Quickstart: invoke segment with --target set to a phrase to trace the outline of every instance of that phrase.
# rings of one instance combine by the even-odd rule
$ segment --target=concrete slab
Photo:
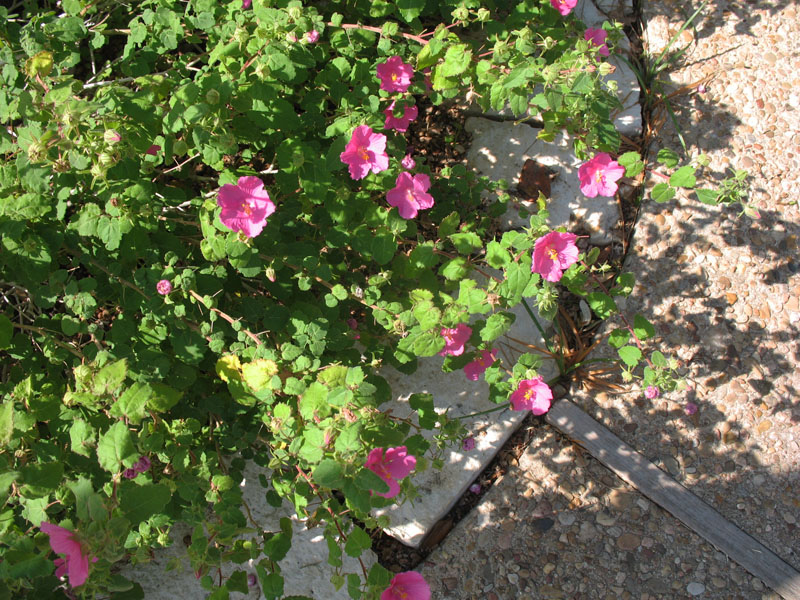
[[[550,216],[549,223],[553,228],[564,226],[573,229],[577,226],[583,226],[591,232],[590,240],[593,244],[606,245],[612,242],[611,232],[619,220],[619,209],[615,198],[586,198],[579,189],[578,169],[582,162],[573,154],[571,137],[564,132],[558,134],[553,142],[544,142],[535,138],[540,130],[529,125],[495,121],[476,117],[468,117],[465,128],[473,135],[473,142],[467,154],[468,164],[482,174],[493,180],[505,179],[513,189],[519,184],[519,175],[526,160],[532,159],[556,172],[556,177],[551,184],[551,201],[548,205]],[[529,225],[528,217],[519,217],[519,207],[535,211],[535,202],[519,201],[509,208],[502,220],[502,228],[506,230],[523,228]]]
[[[376,515],[389,515],[392,524],[385,532],[409,546],[418,547],[432,527],[451,509],[479,474],[491,461],[529,413],[506,410],[470,418],[465,424],[475,438],[475,448],[467,452],[459,447],[447,449],[443,455],[444,466],[440,471],[431,469],[411,475],[420,495],[415,501],[374,511]],[[382,410],[391,409],[395,415],[406,417],[413,413],[408,404],[409,396],[414,393],[429,393],[433,395],[435,407],[440,414],[446,410],[451,418],[468,415],[489,409],[496,406],[488,401],[488,385],[481,379],[476,382],[469,381],[461,370],[442,374],[441,367],[444,359],[438,356],[420,360],[418,371],[410,377],[390,368],[381,371],[393,389],[396,400],[381,406]],[[520,353],[532,351],[511,338],[541,347],[545,346],[541,336],[522,305],[512,308],[518,318],[509,332],[495,346],[506,364],[513,364]],[[547,380],[557,375],[556,365],[548,358],[538,372]],[[544,329],[550,323],[538,318]],[[425,438],[432,439],[432,432],[424,432]]]

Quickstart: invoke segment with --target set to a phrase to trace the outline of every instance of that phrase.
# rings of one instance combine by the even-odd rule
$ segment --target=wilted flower
[[[599,153],[589,161],[583,164],[579,168],[580,189],[585,196],[592,198],[598,195],[606,197],[613,197],[618,188],[616,182],[625,174],[625,168],[611,158],[608,153]]]
[[[531,410],[534,415],[541,415],[545,413],[549,410],[553,396],[552,392],[541,376],[520,381],[517,389],[510,395],[510,400],[513,410]]]
[[[431,208],[434,204],[434,198],[426,192],[430,187],[430,177],[425,174],[412,175],[407,172],[401,172],[396,179],[396,186],[387,193],[387,201],[390,206],[396,206],[401,217],[407,219],[416,218],[418,211]]]
[[[276,208],[260,179],[254,176],[243,176],[238,179],[237,185],[226,184],[221,187],[218,193],[217,203],[222,209],[220,216],[221,222],[232,231],[241,232],[247,237],[252,238],[260,234],[267,222],[267,217],[274,213]]]
[[[409,152],[401,161],[401,166],[408,170],[412,169],[417,165],[411,154]]]
[[[408,453],[405,446],[393,448],[387,448],[384,453],[384,448],[375,448],[369,454],[365,466],[379,476],[389,487],[389,491],[385,493],[376,493],[385,498],[392,498],[399,493],[400,487],[397,481],[403,479],[413,471],[416,465],[416,458]]]
[[[537,239],[533,249],[531,271],[540,274],[546,281],[555,282],[560,280],[564,271],[578,260],[579,250],[575,243],[578,235],[554,231]]]
[[[468,489],[474,494],[478,494],[481,490],[481,488],[479,484],[475,483],[471,485],[470,485]]]
[[[133,479],[137,477],[138,473],[135,469],[131,468],[129,468],[124,470],[122,474],[125,478],[129,479]]]
[[[690,416],[696,414],[698,410],[698,406],[694,403],[692,402],[687,402],[684,408],[686,414]]]
[[[305,34],[305,38],[307,42],[312,44],[318,42],[320,35],[318,31],[316,30],[311,30]]]
[[[659,388],[650,384],[645,390],[644,394],[647,399],[653,399],[657,398],[660,394]]]
[[[468,436],[470,437],[465,438],[462,443],[462,449],[465,451],[470,451],[474,449],[476,444],[473,436]]]
[[[402,93],[406,92],[411,82],[411,78],[413,75],[413,67],[409,64],[404,63],[399,56],[392,56],[382,63],[378,64],[377,69],[377,76],[381,81],[380,88],[385,91],[390,92],[398,92]]]
[[[422,575],[414,571],[410,571],[396,574],[391,581],[389,586],[381,595],[380,600],[430,600],[431,594],[430,587]]]
[[[462,323],[453,328],[441,328],[441,334],[444,338],[446,343],[444,349],[438,353],[441,356],[460,356],[464,351],[464,345],[469,339],[472,333],[472,328]]]
[[[145,152],[146,155],[149,155],[156,156],[159,151],[161,150],[161,146],[159,145],[154,144],[149,147]]]
[[[141,456],[137,462],[133,465],[133,469],[138,473],[143,473],[150,469],[151,465],[151,460],[146,456]]]
[[[349,171],[351,178],[356,180],[364,178],[369,172],[378,173],[387,169],[389,165],[389,159],[386,153],[386,135],[376,133],[368,126],[362,125],[356,127],[345,149],[340,155],[340,160],[344,163],[349,165]]]

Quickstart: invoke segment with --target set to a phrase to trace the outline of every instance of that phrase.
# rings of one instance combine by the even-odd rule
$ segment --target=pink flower
[[[645,390],[644,394],[647,399],[653,399],[657,398],[660,394],[658,387],[650,385]]]
[[[252,0],[242,0],[242,10],[245,10],[250,8],[252,4]]]
[[[147,456],[141,456],[137,462],[133,465],[133,469],[138,473],[143,473],[150,469],[151,465],[151,462]]]
[[[479,484],[475,483],[471,485],[468,488],[470,492],[474,494],[478,494],[481,490],[481,488]]]
[[[697,93],[701,94],[705,94],[707,91],[707,89],[705,85],[703,84],[699,84],[696,89]]]
[[[698,406],[694,403],[690,402],[687,402],[684,409],[686,414],[690,416],[696,414],[698,410]]]
[[[397,574],[392,580],[388,588],[381,593],[380,600],[430,600],[431,594],[430,587],[422,575],[414,571],[410,571]]]
[[[479,358],[467,364],[464,368],[464,372],[467,378],[472,381],[477,381],[489,366],[491,366],[495,359],[495,351],[481,350]]]
[[[389,491],[385,493],[376,494],[386,498],[393,498],[399,493],[400,487],[397,481],[406,477],[414,470],[416,463],[415,457],[408,454],[405,446],[393,448],[387,448],[385,452],[383,448],[375,448],[369,454],[365,466],[379,476],[389,487]]]
[[[131,468],[130,468],[123,470],[123,476],[128,479],[133,479],[137,477],[138,473],[135,469]]]
[[[441,356],[448,356],[446,355],[459,356],[464,352],[464,346],[472,334],[472,328],[462,323],[455,328],[442,328],[441,333],[446,342],[445,348],[437,354]]]
[[[531,272],[540,274],[546,281],[555,282],[560,280],[564,271],[578,260],[579,251],[575,243],[577,235],[569,233],[563,233],[554,231],[536,240],[533,250]]]
[[[617,191],[618,187],[616,183],[625,173],[625,169],[615,161],[606,153],[599,153],[590,160],[579,167],[580,191],[587,197],[592,198],[598,195],[606,197],[613,197]]]
[[[417,165],[411,154],[409,152],[401,161],[401,166],[408,170],[412,169]]]
[[[470,451],[474,449],[476,444],[475,441],[474,437],[470,436],[466,438],[465,438],[462,443],[462,449],[465,451]]]
[[[404,112],[403,116],[399,118],[395,117],[393,112],[395,105],[394,100],[384,112],[386,117],[385,122],[385,129],[394,129],[400,132],[406,132],[408,128],[409,123],[417,118],[418,114],[418,108],[414,105],[410,106],[406,105],[404,108]]]
[[[607,44],[605,43],[608,34],[605,30],[598,28],[586,28],[584,35],[584,39],[591,42],[595,46],[599,47],[598,53],[605,57],[609,57],[609,50]]]
[[[156,285],[157,292],[162,295],[168,295],[173,290],[172,285],[170,281],[165,279],[161,279]]]
[[[378,173],[387,169],[389,165],[389,159],[386,153],[386,135],[375,133],[369,126],[363,125],[355,128],[350,140],[340,155],[340,159],[343,163],[348,164],[351,178],[355,180],[364,178],[369,172]]]
[[[568,15],[577,4],[577,0],[550,0],[552,6],[563,16]]]
[[[232,231],[241,232],[247,237],[252,238],[260,234],[267,222],[267,217],[274,213],[276,208],[260,179],[254,176],[243,176],[238,179],[237,185],[226,184],[221,187],[218,194],[217,203],[222,209],[220,216],[221,222]]]
[[[382,63],[378,64],[377,69],[377,76],[381,80],[380,87],[383,91],[405,93],[410,84],[413,73],[413,67],[409,64],[405,64],[399,56],[393,56]]]
[[[84,552],[79,541],[75,537],[75,532],[47,522],[40,523],[40,529],[49,536],[50,546],[54,552],[65,555],[64,559],[58,558],[53,561],[57,569],[55,574],[59,577],[67,573],[69,584],[73,587],[79,587],[87,580],[89,568],[89,557]]]
[[[510,400],[513,410],[531,410],[534,415],[541,415],[545,413],[549,410],[553,396],[552,392],[541,376],[531,379],[521,380],[518,387],[510,396]]]
[[[147,151],[145,151],[145,154],[148,155],[156,156],[159,151],[161,150],[161,146],[160,145],[156,145],[154,144],[149,147]]]
[[[407,172],[401,172],[396,179],[396,187],[387,193],[387,201],[390,206],[397,207],[401,217],[407,219],[416,218],[418,211],[431,208],[434,204],[434,198],[426,192],[430,186],[430,177],[425,174],[412,175]]]
[[[313,30],[311,31],[306,33],[305,38],[307,42],[313,44],[319,41],[320,35],[318,31],[317,30]]]

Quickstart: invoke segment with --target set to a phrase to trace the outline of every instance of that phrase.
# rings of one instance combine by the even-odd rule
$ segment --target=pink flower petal
[[[430,600],[431,594],[430,587],[422,575],[414,571],[410,571],[397,574],[391,581],[390,586],[381,595],[381,600]]]
[[[510,400],[513,410],[531,410],[534,415],[541,415],[545,413],[549,410],[553,396],[552,391],[544,381],[542,377],[540,376],[533,379],[528,379],[520,381],[517,390],[511,393]]]

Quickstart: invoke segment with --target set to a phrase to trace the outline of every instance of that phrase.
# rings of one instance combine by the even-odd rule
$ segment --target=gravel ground
[[[718,182],[732,167],[749,170],[751,197],[762,218],[737,218],[734,207],[710,207],[682,197],[662,205],[649,202],[642,206],[626,268],[636,274],[638,285],[624,310],[630,315],[641,313],[657,325],[653,348],[678,357],[694,389],[646,401],[640,390],[618,396],[573,388],[570,398],[612,431],[794,567],[800,569],[800,374],[795,367],[800,357],[800,265],[797,255],[800,215],[797,205],[800,161],[800,18],[793,2],[711,1],[695,29],[683,31],[677,43],[689,49],[663,77],[669,90],[686,89],[671,101],[691,157],[705,152],[711,159],[703,178]],[[541,427],[522,457],[420,567],[437,599],[612,598],[778,598],[761,583],[547,426]],[[661,0],[644,3],[645,39],[651,54],[657,54],[699,3]],[[674,126],[667,120],[655,145],[683,152]],[[689,401],[699,407],[693,416],[684,411]],[[695,88],[705,80],[704,94]]]

